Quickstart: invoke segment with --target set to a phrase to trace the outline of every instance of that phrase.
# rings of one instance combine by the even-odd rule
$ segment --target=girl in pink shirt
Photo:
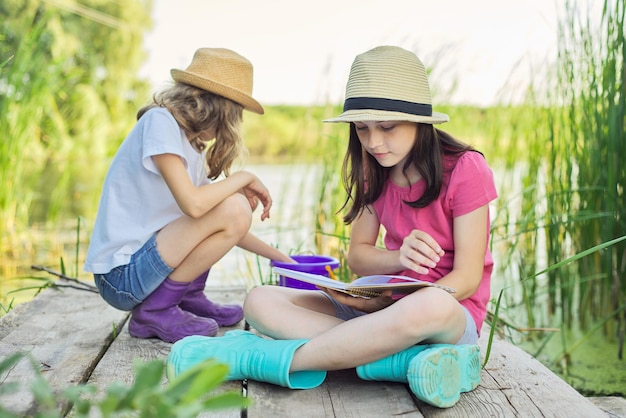
[[[460,394],[475,389],[480,381],[480,355],[477,342],[486,311],[493,262],[488,249],[489,233],[489,203],[497,196],[491,171],[482,155],[433,125],[449,121],[448,115],[433,112],[426,72],[422,63],[412,52],[396,47],[382,46],[358,55],[352,66],[347,86],[343,114],[326,122],[349,122],[349,143],[342,174],[347,193],[345,222],[352,225],[348,262],[350,269],[359,276],[378,274],[402,274],[452,287],[457,292],[451,293],[436,287],[426,287],[395,301],[389,291],[378,297],[360,298],[329,290],[315,291],[266,286],[252,289],[244,305],[245,318],[258,331],[274,339],[268,340],[244,331],[231,332],[220,338],[188,337],[175,344],[168,359],[170,374],[177,374],[208,357],[215,357],[230,364],[230,379],[251,378],[294,388],[312,388],[323,382],[326,370],[355,368],[362,379],[406,382],[420,400],[439,407],[450,407],[460,399]],[[385,249],[376,245],[381,229],[385,231]]]

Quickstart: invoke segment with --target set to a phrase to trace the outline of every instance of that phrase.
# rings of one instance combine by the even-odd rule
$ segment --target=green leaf
[[[186,403],[200,396],[204,395],[215,388],[226,379],[228,372],[228,367],[214,359],[208,359],[187,370],[175,378],[171,379],[165,391],[168,396],[181,402]]]
[[[218,387],[224,382],[228,374],[228,366],[215,360],[211,359],[211,361],[205,363],[205,367],[201,369],[196,378],[193,380],[191,385],[181,400],[182,403],[187,403],[192,402]]]
[[[144,364],[140,362],[135,364],[136,379],[131,391],[134,392],[155,388],[160,386],[164,374],[165,366],[163,360],[153,360]]]
[[[493,315],[493,319],[490,328],[490,332],[486,349],[485,358],[481,368],[485,367],[489,359],[494,337],[498,319],[499,319],[499,309],[501,305],[501,302],[504,291],[504,289],[500,290],[496,304],[495,311]]]
[[[3,408],[1,404],[0,407],[0,418],[20,418],[20,417],[7,409]]]
[[[236,392],[231,391],[209,398],[202,402],[203,407],[207,410],[223,409],[230,408],[247,408],[251,404],[251,400],[242,396],[242,395]]]
[[[0,387],[0,395],[14,393],[18,391],[20,386],[19,383],[15,382],[4,382]]]
[[[99,409],[104,417],[109,416],[114,412],[120,409],[120,404],[122,401],[127,399],[130,388],[120,382],[115,382],[110,385],[107,388],[105,397],[98,404]]]
[[[128,407],[142,397],[154,390],[160,388],[161,382],[164,372],[165,366],[163,360],[153,360],[147,363],[137,362],[135,365],[135,371],[136,375],[134,383],[124,398],[120,403],[121,406]]]
[[[84,395],[92,395],[97,392],[97,388],[92,385],[80,385],[76,386],[71,386],[63,389],[62,395],[73,404],[73,411],[80,416],[87,416],[91,409],[92,402],[91,399],[85,397]]]
[[[566,259],[556,263],[543,270],[540,271],[527,278],[526,280],[557,269],[565,265],[582,258],[597,251],[604,249],[620,242],[626,240],[626,235],[614,239],[595,246],[586,250],[580,252]]]
[[[35,380],[31,384],[30,388],[36,402],[39,406],[40,410],[47,411],[54,411],[56,408],[56,400],[53,391],[49,384],[43,376],[39,373]],[[48,416],[59,416],[58,413],[53,415],[45,415]]]
[[[6,358],[1,361],[0,362],[0,375],[8,371],[16,365],[20,360],[26,356],[26,354],[17,352],[13,354]]]

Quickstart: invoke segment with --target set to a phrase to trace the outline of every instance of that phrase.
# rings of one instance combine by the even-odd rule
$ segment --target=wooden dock
[[[586,418],[623,416],[626,411],[623,398],[611,398],[615,402],[611,410],[584,397],[526,352],[499,339],[493,345],[488,363],[483,370],[479,387],[471,393],[463,394],[458,404],[449,409],[438,409],[415,400],[405,384],[361,381],[353,369],[330,373],[322,385],[312,390],[293,390],[249,380],[244,392],[253,402],[247,411],[232,410],[210,411],[210,417],[398,417],[582,417]],[[73,289],[47,289],[30,302],[20,305],[0,319],[0,360],[16,352],[29,352],[41,368],[43,375],[55,390],[82,383],[94,384],[102,390],[115,381],[131,384],[134,376],[133,367],[135,360],[166,359],[171,345],[155,339],[142,340],[131,337],[127,330],[128,313],[109,307],[97,294]],[[6,408],[26,416],[32,411],[33,399],[28,386],[34,375],[29,363],[23,359],[6,376],[0,376],[0,389],[9,382],[20,382],[22,390],[9,395],[0,395],[0,403]],[[208,296],[218,301],[242,301],[245,295],[244,287],[207,289]],[[226,382],[224,388],[242,390],[242,382]],[[481,349],[484,357],[487,335],[481,339]],[[59,405],[68,414],[72,405]]]

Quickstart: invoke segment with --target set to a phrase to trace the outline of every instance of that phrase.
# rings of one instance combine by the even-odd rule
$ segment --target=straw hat
[[[245,58],[233,51],[222,48],[201,48],[196,51],[190,64],[186,70],[172,69],[171,74],[174,81],[194,86],[229,99],[240,104],[249,110],[259,114],[264,114],[264,109],[256,100],[251,97],[253,82],[253,68],[251,63]]]
[[[432,111],[431,93],[424,65],[415,54],[399,47],[391,46],[379,46],[357,56],[352,65],[346,89],[346,97],[342,114],[335,118],[324,120],[324,122],[390,121],[407,121],[434,124],[444,123],[450,121],[448,115]]]

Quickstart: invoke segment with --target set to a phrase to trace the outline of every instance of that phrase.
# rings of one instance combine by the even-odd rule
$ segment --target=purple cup
[[[331,270],[337,269],[340,265],[339,260],[333,257],[317,255],[294,255],[290,257],[298,263],[289,263],[276,261],[272,260],[270,264],[273,267],[278,267],[303,272],[321,275],[328,277],[330,276],[325,266],[330,266]],[[318,288],[314,285],[294,279],[282,276],[279,276],[279,285],[282,286],[300,289],[315,290]]]

